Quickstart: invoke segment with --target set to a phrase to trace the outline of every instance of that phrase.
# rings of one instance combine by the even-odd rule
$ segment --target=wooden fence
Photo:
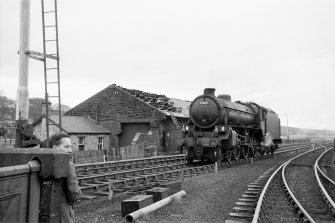
[[[128,159],[132,159],[143,158],[144,156],[144,144],[142,143],[138,144],[132,144],[124,147],[120,147],[120,155],[122,160]]]
[[[113,161],[131,159],[137,159],[155,156],[156,155],[158,155],[157,150],[158,149],[154,146],[149,147],[145,148],[145,144],[143,143],[139,143],[135,144],[132,144],[124,147],[116,148],[111,148],[110,152],[108,155],[107,160],[109,161]]]
[[[100,162],[104,162],[104,158],[105,152],[102,150],[85,150],[83,151],[75,151],[73,152],[74,158],[74,163],[83,163]]]
[[[132,144],[124,147],[116,148],[112,148],[108,153],[101,150],[93,150],[75,151],[73,152],[74,158],[74,163],[88,163],[95,162],[114,161],[132,159],[138,159],[143,158],[163,155],[164,154],[160,147],[154,146],[150,146],[146,148],[145,147],[144,143],[140,143],[136,144]],[[104,155],[106,155],[106,160],[104,160]],[[172,153],[175,154],[177,153]]]

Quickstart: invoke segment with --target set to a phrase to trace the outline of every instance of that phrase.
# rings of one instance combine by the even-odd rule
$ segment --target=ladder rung
[[[57,69],[59,68],[46,68],[46,70],[52,70]]]
[[[60,82],[47,82],[47,84],[53,84],[58,83]]]
[[[44,63],[45,59],[37,56],[31,55],[29,55],[30,58],[42,61],[43,61]]]
[[[57,41],[57,39],[53,39],[55,40],[45,40],[45,42]]]
[[[43,27],[47,28],[52,27],[56,27],[56,25],[47,25]]]
[[[54,11],[46,11],[43,13],[52,13],[56,11]]]
[[[58,97],[60,96],[48,96],[48,98],[51,98]]]

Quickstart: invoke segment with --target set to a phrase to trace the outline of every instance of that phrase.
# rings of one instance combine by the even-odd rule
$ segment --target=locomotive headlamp
[[[182,128],[182,132],[188,132],[189,131],[189,127],[186,125],[187,126],[183,125]]]
[[[229,130],[229,127],[222,125],[218,125],[217,128],[219,132],[224,132]]]

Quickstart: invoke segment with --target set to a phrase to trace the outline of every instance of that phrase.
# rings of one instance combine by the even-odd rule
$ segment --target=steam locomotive
[[[270,109],[261,106],[253,102],[243,103],[239,101],[232,102],[230,95],[219,95],[216,97],[214,88],[206,88],[203,95],[196,97],[191,103],[189,109],[190,122],[182,128],[182,138],[179,142],[178,145],[182,151],[186,151],[186,155],[187,161],[191,163],[195,159],[204,161],[209,160],[213,162],[221,162],[223,159],[228,161],[255,156],[273,153],[278,148],[278,144],[281,143],[280,132],[280,120],[277,114]]]

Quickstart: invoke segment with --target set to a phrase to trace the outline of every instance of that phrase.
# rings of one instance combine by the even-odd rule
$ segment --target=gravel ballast
[[[272,167],[277,166],[285,161],[290,157],[294,156],[295,152],[277,155],[277,158],[272,158],[256,161],[252,164],[250,163],[234,166],[229,168],[219,169],[218,173],[213,172],[199,175],[191,178],[185,178],[181,189],[186,191],[186,196],[179,201],[173,203],[139,219],[137,222],[223,222],[229,218],[229,214],[237,201],[247,189],[247,185],[253,182],[265,172]],[[110,201],[103,197],[89,201],[82,201],[74,207],[76,218],[76,222],[125,222],[125,220],[121,215],[121,202],[126,199],[136,195],[134,194],[123,193],[116,196]]]

